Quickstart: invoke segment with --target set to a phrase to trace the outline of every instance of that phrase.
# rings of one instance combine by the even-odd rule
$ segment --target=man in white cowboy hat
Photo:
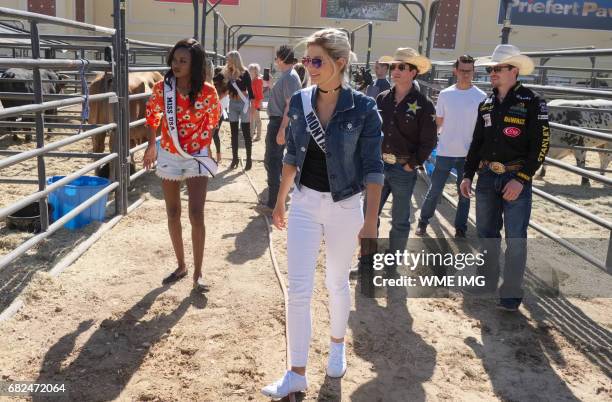
[[[389,252],[405,251],[410,228],[410,209],[412,193],[417,179],[417,169],[429,156],[437,142],[436,113],[433,102],[415,88],[414,81],[417,75],[427,73],[432,65],[427,58],[418,54],[413,48],[398,48],[392,56],[385,56],[378,62],[388,64],[394,84],[392,88],[379,94],[377,98],[377,105],[383,121],[382,129],[384,134],[382,149],[385,175],[385,179],[382,192],[379,212],[381,211],[389,196],[393,195],[391,227],[389,238]]]
[[[480,104],[472,141],[466,160],[463,180],[459,189],[465,197],[471,196],[471,184],[476,171],[480,174],[476,187],[476,223],[478,234],[487,250],[486,263],[483,268],[486,284],[484,288],[465,289],[468,294],[496,291],[500,273],[499,258],[501,242],[501,227],[505,227],[506,245],[503,283],[499,290],[499,309],[516,312],[522,301],[523,293],[522,286],[527,254],[526,240],[532,200],[532,177],[543,162],[549,147],[548,109],[545,100],[517,81],[519,75],[528,75],[535,69],[531,58],[521,54],[519,49],[512,45],[498,45],[491,56],[477,59],[476,66],[485,66],[490,76],[493,92]]]

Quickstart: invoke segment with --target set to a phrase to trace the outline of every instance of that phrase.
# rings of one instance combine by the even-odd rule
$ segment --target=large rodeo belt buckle
[[[388,164],[396,164],[397,162],[397,158],[394,154],[384,153],[383,152],[382,157],[383,161]]]
[[[489,165],[489,169],[495,173],[498,174],[502,174],[506,172],[506,168],[504,164],[499,162],[490,162]]]

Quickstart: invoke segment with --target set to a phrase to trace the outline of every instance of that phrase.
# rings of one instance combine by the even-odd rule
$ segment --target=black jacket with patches
[[[518,82],[508,93],[502,103],[498,101],[496,88],[479,106],[477,120],[471,145],[466,158],[464,177],[472,180],[479,166],[479,161],[494,161],[506,164],[516,162],[520,162],[523,166],[516,174],[517,178],[525,181],[529,181],[543,162],[549,148],[550,132],[548,121],[548,108],[545,100]]]
[[[432,101],[416,89],[414,84],[412,88],[399,104],[395,105],[395,87],[389,90],[381,92],[377,98],[377,106],[383,122],[382,129],[384,136],[382,148],[382,152],[393,154],[399,158],[407,158],[409,165],[413,168],[423,164],[437,144],[437,129],[435,121],[436,111]]]

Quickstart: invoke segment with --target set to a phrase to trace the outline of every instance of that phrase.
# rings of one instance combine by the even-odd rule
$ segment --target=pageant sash
[[[244,95],[237,85],[235,81],[231,81],[233,86],[236,90],[239,96],[243,102],[244,103],[242,113],[245,114],[248,112],[249,108],[249,102],[248,98]]]
[[[210,173],[212,177],[216,174],[218,167],[216,162],[208,156],[208,149],[206,148],[202,149],[198,155],[190,155],[182,149],[178,136],[176,117],[176,78],[173,76],[164,80],[164,91],[165,113],[171,138],[176,149],[179,155],[187,159],[193,159]]]
[[[317,116],[312,107],[311,99],[313,94],[316,89],[316,86],[312,86],[301,90],[301,96],[304,116],[305,116],[307,130],[323,152],[326,152],[325,136],[325,132]]]

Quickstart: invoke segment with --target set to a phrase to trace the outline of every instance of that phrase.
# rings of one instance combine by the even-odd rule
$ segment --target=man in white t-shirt
[[[474,59],[470,56],[465,55],[458,58],[454,65],[453,73],[457,78],[457,83],[441,91],[439,95],[436,107],[436,120],[439,130],[439,135],[435,167],[431,179],[431,183],[424,202],[422,206],[416,234],[422,236],[426,234],[426,229],[430,219],[434,214],[438,201],[451,170],[455,167],[457,175],[457,188],[459,201],[454,224],[456,232],[454,237],[465,237],[470,203],[469,198],[463,197],[459,189],[463,174],[464,163],[472,140],[479,104],[485,99],[486,95],[483,91],[471,84],[474,74]]]

